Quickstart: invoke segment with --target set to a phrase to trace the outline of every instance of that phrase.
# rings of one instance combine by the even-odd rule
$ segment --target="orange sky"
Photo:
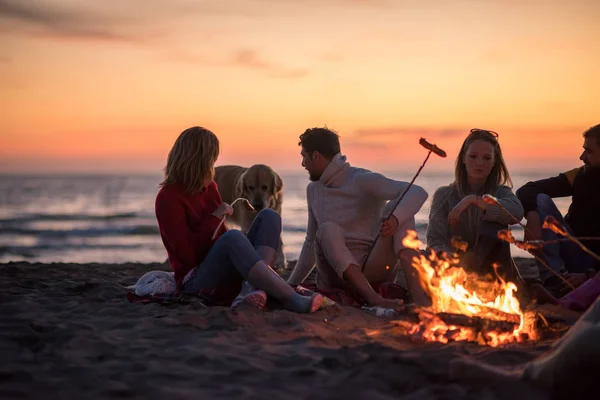
[[[178,133],[191,125],[203,125],[220,136],[223,151],[219,163],[251,164],[264,162],[282,170],[300,170],[297,137],[308,127],[327,125],[342,135],[342,148],[352,163],[375,169],[408,168],[415,171],[426,153],[416,144],[421,135],[448,151],[450,158],[433,160],[430,169],[449,169],[469,127],[497,130],[510,169],[563,168],[577,165],[582,143],[581,132],[600,121],[600,1],[521,1],[285,0],[156,0],[150,1],[0,0],[0,124],[1,172],[159,172]]]

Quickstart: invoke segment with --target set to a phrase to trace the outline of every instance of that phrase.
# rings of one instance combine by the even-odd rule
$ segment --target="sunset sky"
[[[447,150],[450,158],[432,160],[431,170],[450,169],[462,141],[471,127],[497,130],[510,170],[543,168],[558,169],[579,166],[583,130],[600,122],[600,1],[594,0],[453,0],[419,1],[369,0],[0,0],[0,173],[27,172],[160,172],[174,139],[185,128],[198,124],[215,131],[222,143],[221,164],[269,164],[280,170],[300,170],[298,137],[306,128],[326,125],[342,134],[342,148],[352,163],[375,169],[406,168],[414,172],[426,154],[417,142],[421,136]]]

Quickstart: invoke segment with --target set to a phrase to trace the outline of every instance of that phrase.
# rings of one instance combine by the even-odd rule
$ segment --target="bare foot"
[[[396,310],[397,309],[403,304],[403,300],[399,299],[386,299],[380,296],[378,297],[380,298],[375,301],[370,302],[370,305],[379,307],[392,309]]]

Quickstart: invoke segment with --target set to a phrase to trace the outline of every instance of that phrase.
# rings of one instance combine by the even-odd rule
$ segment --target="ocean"
[[[0,262],[21,261],[49,263],[56,262],[91,263],[163,262],[167,256],[161,241],[154,213],[154,202],[161,176],[157,175],[8,175],[0,176]],[[304,239],[307,220],[305,193],[308,178],[305,171],[295,173],[281,173],[284,182],[283,225],[283,239],[288,260],[296,260]],[[431,199],[436,188],[452,181],[452,175],[422,172],[415,183],[425,188],[430,195],[427,201],[416,216],[419,238],[424,241]],[[555,175],[556,171],[539,174],[516,174],[512,176],[516,189],[528,181]],[[416,170],[408,174],[386,173],[391,178],[409,181]],[[563,215],[567,210],[571,198],[557,199],[557,204]],[[526,252],[513,248],[513,256],[528,256]],[[517,237],[522,237],[522,228],[514,228]]]

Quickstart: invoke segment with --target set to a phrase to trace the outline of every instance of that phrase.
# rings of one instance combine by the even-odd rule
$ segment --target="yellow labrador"
[[[256,211],[249,211],[239,201],[234,207],[234,214],[225,220],[229,228],[233,224],[238,225],[244,233],[248,231],[258,211],[267,208],[271,208],[281,215],[283,196],[283,182],[280,176],[267,165],[257,164],[248,168],[234,165],[219,166],[215,168],[215,181],[224,202],[231,204],[237,198],[242,197],[248,199]],[[286,268],[287,262],[283,250],[283,244],[280,238],[280,243],[275,264],[275,268]]]

